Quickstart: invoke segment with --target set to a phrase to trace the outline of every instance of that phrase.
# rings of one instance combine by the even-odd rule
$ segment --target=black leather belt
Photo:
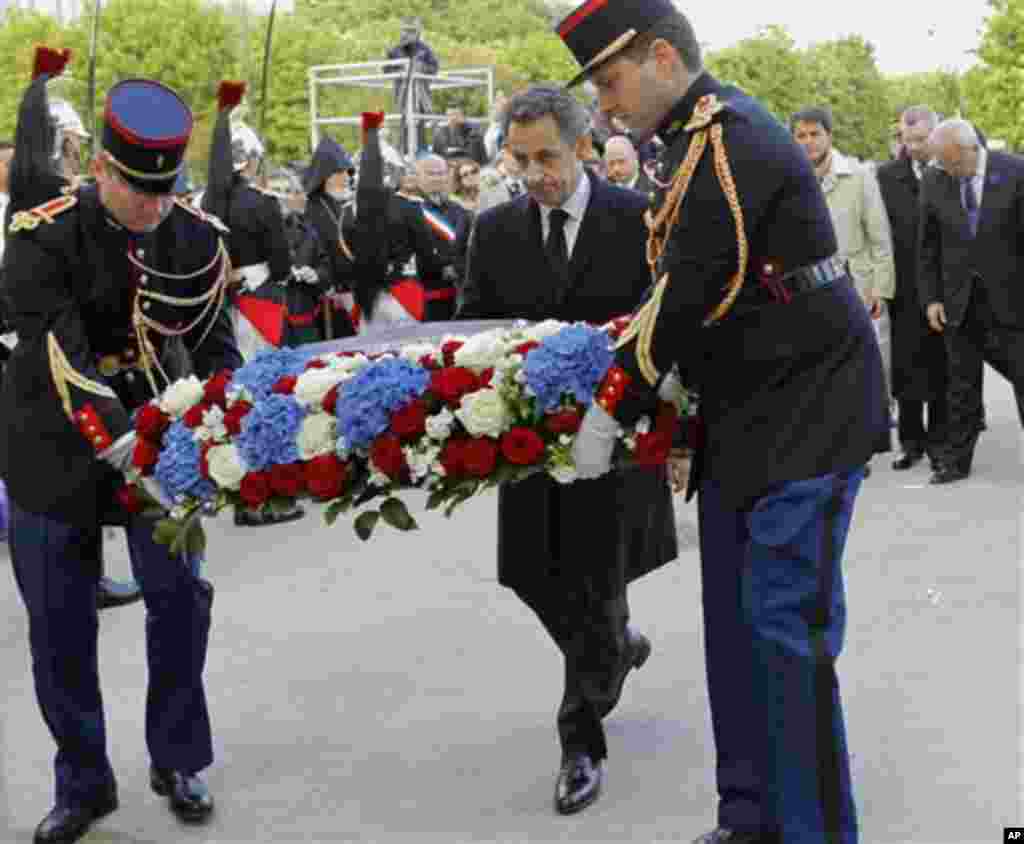
[[[798,268],[782,276],[780,281],[791,293],[797,294],[828,285],[848,275],[846,262],[840,260],[835,255],[814,264]]]

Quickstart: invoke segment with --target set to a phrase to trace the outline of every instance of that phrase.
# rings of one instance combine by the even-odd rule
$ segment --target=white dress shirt
[[[582,165],[578,165],[579,180],[576,189],[560,207],[568,214],[564,229],[568,257],[571,259],[574,247],[583,217],[588,206],[591,193],[591,187],[589,179],[583,169]],[[550,227],[550,214],[552,209],[542,204],[538,203],[541,215],[542,237],[542,242],[546,244]]]

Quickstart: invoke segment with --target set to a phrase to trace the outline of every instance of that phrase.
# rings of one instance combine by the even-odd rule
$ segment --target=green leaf
[[[446,486],[439,486],[430,493],[427,500],[426,509],[430,511],[440,508],[450,495],[450,489]]]
[[[418,528],[416,521],[411,515],[403,501],[395,497],[389,497],[380,504],[380,514],[386,523],[401,531],[410,531]]]
[[[170,546],[175,542],[182,527],[182,523],[170,518],[162,518],[157,521],[154,527],[153,539],[155,543]]]
[[[361,540],[366,541],[370,538],[377,523],[380,517],[380,512],[376,510],[369,510],[362,513],[355,519],[354,524],[355,531]]]
[[[273,496],[266,505],[270,512],[274,514],[285,514],[291,512],[295,506],[295,500],[291,498],[282,496]]]
[[[190,556],[201,556],[205,554],[207,543],[206,532],[201,522],[197,522],[186,530],[186,537],[185,546],[187,551]]]
[[[327,525],[332,526],[335,522],[340,514],[344,513],[345,507],[345,502],[343,498],[338,498],[333,500],[326,506],[324,518]]]

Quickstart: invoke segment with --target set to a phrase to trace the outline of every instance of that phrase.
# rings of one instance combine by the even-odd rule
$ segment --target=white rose
[[[471,336],[460,348],[454,352],[454,365],[481,371],[489,367],[494,366],[504,357],[508,349],[505,332],[501,329],[495,329]]]
[[[313,368],[303,372],[297,379],[293,394],[297,402],[304,407],[320,407],[326,394],[342,380],[343,375],[340,370],[329,368]]]
[[[327,359],[328,364],[328,368],[340,371],[344,373],[349,373],[353,374],[363,368],[369,363],[369,359],[364,355],[360,353],[353,356],[344,356],[336,355]]]
[[[556,320],[546,320],[539,323],[529,326],[524,329],[524,333],[527,339],[540,343],[545,339],[556,334],[569,324]]]
[[[322,412],[308,415],[303,421],[297,437],[297,446],[301,459],[309,460],[315,457],[330,454],[335,451],[337,439],[336,428],[336,419],[332,415]]]
[[[637,421],[634,428],[636,434],[646,434],[650,432],[651,424],[651,419],[647,416],[642,416]]]
[[[419,481],[428,475],[440,452],[440,447],[432,446],[421,451],[412,447],[403,448],[407,463],[410,469],[411,478],[415,481]]]
[[[418,363],[424,356],[428,356],[433,360],[438,361],[441,357],[438,349],[430,343],[416,343],[404,347],[399,351],[402,358],[412,363]]]
[[[210,438],[216,441],[224,440],[228,439],[229,433],[224,423],[224,411],[218,406],[215,405],[203,413],[203,428],[209,431]]]
[[[242,479],[248,471],[235,445],[229,444],[211,447],[207,454],[207,459],[210,477],[221,489],[238,490]]]
[[[425,423],[425,429],[429,438],[436,440],[445,440],[450,436],[455,417],[449,409],[445,407],[438,413],[427,417]]]
[[[172,417],[178,418],[203,399],[203,385],[196,376],[191,375],[186,378],[177,381],[166,390],[160,400],[161,410]]]
[[[503,399],[496,389],[486,388],[467,395],[461,399],[460,406],[455,415],[471,435],[498,437],[509,428],[509,415]]]

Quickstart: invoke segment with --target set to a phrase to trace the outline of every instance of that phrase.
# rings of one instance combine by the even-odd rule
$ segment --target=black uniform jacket
[[[787,131],[763,106],[736,88],[723,86],[706,72],[697,78],[657,131],[666,144],[656,175],[658,183],[670,183],[687,152],[694,131],[686,129],[699,99],[712,94],[725,107],[711,118],[720,125],[749,245],[750,262],[741,293],[732,311],[721,322],[703,328],[705,320],[723,299],[725,288],[738,266],[738,239],[733,215],[718,178],[711,140],[698,164],[657,274],[670,276],[654,331],[651,352],[655,368],[663,375],[678,363],[684,382],[699,390],[705,441],[694,462],[690,491],[694,494],[702,474],[720,483],[729,506],[748,507],[775,485],[850,469],[866,463],[888,421],[881,405],[883,375],[877,342],[866,312],[849,283],[842,281],[795,295],[788,303],[775,300],[762,280],[832,257],[838,249],[829,211],[809,162]],[[635,340],[620,349],[618,359],[640,392],[650,389],[637,364]],[[616,417],[626,420],[637,412],[627,400],[619,404]],[[664,200],[661,190],[655,208]]]
[[[920,296],[924,305],[934,302],[943,302],[949,325],[961,324],[977,278],[984,285],[992,310],[1001,324],[1017,329],[1024,328],[1024,228],[1024,161],[1021,157],[989,150],[976,237],[971,237],[962,203],[960,182],[938,168],[930,168],[922,186],[923,211],[919,276]]]
[[[570,259],[569,290],[556,290],[544,251],[539,207],[528,195],[481,213],[471,242],[467,279],[457,317],[469,319],[581,320],[600,324],[634,309],[650,281],[645,256],[644,198],[631,190],[616,188],[590,175],[592,192]],[[498,581],[513,589],[531,589],[557,575],[585,578],[601,595],[615,595],[625,583],[676,558],[677,549],[674,509],[664,470],[633,469],[563,486],[543,475],[499,487]]]
[[[236,175],[230,194],[230,202],[227,217],[223,222],[229,227],[228,243],[232,264],[236,268],[268,262],[271,281],[279,282],[289,278],[293,264],[279,200],[274,196],[253,186],[245,179]]]
[[[898,159],[879,166],[876,172],[879,185],[890,223],[894,252],[896,280],[895,295],[890,305],[892,344],[892,393],[899,400],[932,401],[945,393],[947,360],[942,335],[932,331],[927,322],[924,305],[920,299],[918,285],[918,250],[920,238],[921,198],[920,181],[910,159]]]
[[[307,221],[314,227],[325,254],[327,264],[328,276],[323,279],[329,287],[339,292],[351,291],[355,272],[350,243],[341,239],[344,227],[348,228],[347,237],[351,237],[351,229],[354,218],[354,208],[352,203],[342,204],[330,197],[322,189],[309,194],[305,214]]]
[[[109,507],[115,473],[96,455],[132,428],[130,413],[153,396],[141,368],[131,319],[136,300],[145,316],[182,335],[169,339],[149,330],[148,334],[171,381],[192,370],[200,377],[241,364],[230,321],[218,298],[200,320],[204,304],[182,307],[148,298],[148,293],[187,299],[201,296],[217,286],[224,264],[218,254],[222,230],[188,206],[176,203],[169,217],[151,234],[134,236],[111,220],[100,203],[95,188],[88,187],[68,199],[70,206],[31,228],[22,228],[7,235],[3,294],[20,340],[7,366],[0,399],[0,472],[14,501],[24,509],[71,523],[93,524]],[[159,390],[166,386],[159,374],[155,376]],[[195,276],[176,280],[157,275]]]

